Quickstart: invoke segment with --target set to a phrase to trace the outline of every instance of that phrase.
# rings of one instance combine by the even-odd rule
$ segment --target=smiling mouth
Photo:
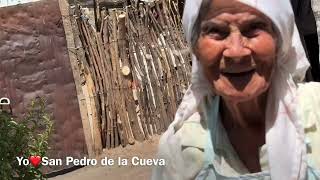
[[[231,72],[233,73],[227,72],[222,72],[223,75],[229,77],[238,77],[252,75],[255,71],[255,69],[251,69],[251,70],[243,72],[239,72],[235,73]]]

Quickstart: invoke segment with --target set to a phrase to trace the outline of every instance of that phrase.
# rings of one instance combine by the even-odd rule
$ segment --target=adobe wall
[[[47,98],[47,106],[49,110],[53,115],[54,121],[54,133],[51,138],[50,145],[52,149],[49,154],[49,158],[61,158],[65,159],[65,156],[83,157],[87,154],[87,150],[82,125],[77,97],[75,85],[68,56],[68,52],[59,5],[57,0],[45,0],[11,7],[0,8],[0,97],[8,97],[11,101],[14,114],[20,116],[24,111],[26,106],[31,100],[37,96],[41,96]],[[48,171],[58,170],[66,167],[57,166],[50,169]]]

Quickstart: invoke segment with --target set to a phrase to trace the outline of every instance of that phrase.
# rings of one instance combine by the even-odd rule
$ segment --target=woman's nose
[[[251,50],[246,46],[245,38],[242,36],[240,32],[235,32],[231,34],[230,35],[226,42],[226,48],[223,53],[224,57],[229,58],[236,59],[240,59],[251,54]]]

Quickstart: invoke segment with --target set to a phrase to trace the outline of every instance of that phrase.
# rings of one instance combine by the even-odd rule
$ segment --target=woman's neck
[[[231,144],[232,144],[239,157],[250,172],[261,172],[259,153],[260,155],[259,150],[262,145],[265,144],[265,117],[267,97],[267,92],[257,98],[247,102],[239,103],[235,103],[228,101],[222,100],[221,109],[222,123],[226,130]]]
[[[267,96],[267,92],[249,101],[243,102],[236,102],[225,100],[224,99],[221,101],[222,105],[221,112],[223,123],[226,129],[232,128],[249,129],[256,129],[256,128],[260,129],[260,128],[265,126],[265,116],[266,108]]]

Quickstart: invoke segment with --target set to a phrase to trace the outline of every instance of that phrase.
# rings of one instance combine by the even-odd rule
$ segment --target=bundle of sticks
[[[83,71],[83,84],[89,87],[90,102],[85,102],[95,109],[96,122],[91,123],[99,130],[96,135],[101,135],[101,143],[103,148],[113,148],[120,145],[124,146],[148,139],[155,134],[160,134],[165,131],[174,118],[174,114],[188,86],[191,73],[191,60],[188,46],[184,40],[178,10],[168,6],[168,1],[156,1],[152,3],[140,3],[136,5],[129,5],[120,9],[108,9],[102,8],[98,27],[89,22],[89,18],[83,14],[80,5],[75,12],[79,34],[86,59],[79,63]]]

